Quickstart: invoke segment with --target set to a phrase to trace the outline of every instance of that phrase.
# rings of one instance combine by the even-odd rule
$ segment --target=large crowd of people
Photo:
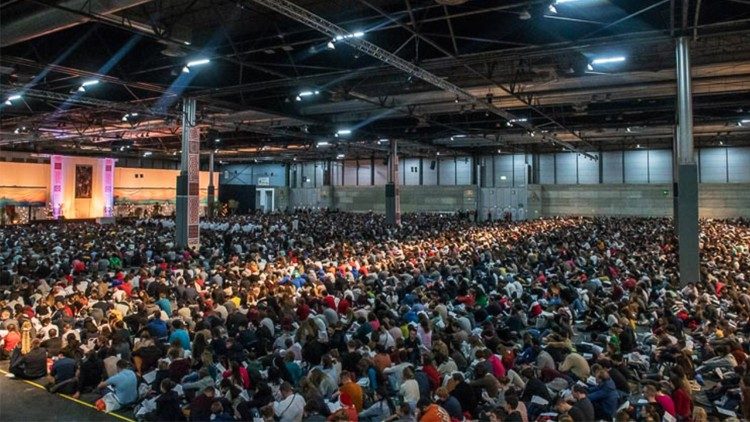
[[[464,215],[406,214],[400,227],[388,227],[382,215],[311,211],[291,213],[228,217],[201,223],[201,247],[191,250],[175,247],[173,222],[156,218],[113,225],[70,223],[0,227],[0,356],[16,379],[46,379],[49,391],[92,401],[100,411],[132,413],[134,419],[150,421],[320,421],[324,420],[503,421],[703,421],[725,417],[750,418],[750,372],[748,365],[750,322],[750,225],[746,220],[701,222],[701,281],[681,283],[673,226],[669,219],[562,218],[476,224]]]

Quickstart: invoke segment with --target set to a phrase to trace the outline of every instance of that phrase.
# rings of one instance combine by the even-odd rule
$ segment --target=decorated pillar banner
[[[103,202],[104,204],[103,217],[113,217],[113,201],[114,179],[114,170],[115,160],[111,158],[106,158],[102,160],[103,166],[103,184],[102,182],[103,190]]]
[[[50,203],[52,210],[52,215],[54,219],[58,219],[61,216],[64,196],[63,195],[64,178],[63,165],[64,157],[59,155],[53,155],[50,159],[51,168],[50,169],[51,179],[50,190],[51,188],[50,197]]]
[[[188,150],[188,167],[187,171],[188,187],[188,196],[187,207],[188,211],[187,232],[187,242],[189,247],[199,246],[200,241],[199,230],[200,207],[199,190],[199,171],[200,137],[200,130],[196,126],[189,129]]]

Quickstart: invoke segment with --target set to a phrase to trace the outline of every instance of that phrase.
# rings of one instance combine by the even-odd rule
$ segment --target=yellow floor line
[[[64,394],[56,394],[56,395],[97,411],[100,412],[93,404],[80,400],[68,395]],[[135,420],[113,412],[110,412],[105,414],[107,414],[127,422],[136,422]],[[43,390],[47,391],[47,389],[42,385],[33,381],[20,379],[22,381],[28,384]],[[6,375],[10,372],[0,369],[0,374]]]

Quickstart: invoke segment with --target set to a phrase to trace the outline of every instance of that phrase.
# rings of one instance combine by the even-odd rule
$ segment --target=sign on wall
[[[89,199],[92,198],[93,167],[90,165],[76,165],[75,176],[75,198],[85,198]]]
[[[260,186],[270,186],[270,178],[268,177],[259,177],[258,180],[257,185]]]

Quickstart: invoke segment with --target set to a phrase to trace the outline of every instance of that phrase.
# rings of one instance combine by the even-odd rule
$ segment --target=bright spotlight
[[[624,62],[627,59],[623,56],[617,56],[613,57],[607,57],[599,58],[592,60],[591,65],[596,65],[607,64]]]
[[[208,59],[198,59],[200,60],[196,60],[188,62],[186,66],[188,67],[192,67],[202,65],[207,64],[211,61]]]
[[[329,41],[326,45],[327,48],[332,50],[335,49],[335,46],[333,42],[331,41]]]
[[[340,129],[342,130],[338,130],[336,134],[339,135],[348,135],[352,133],[352,131],[348,129]]]

